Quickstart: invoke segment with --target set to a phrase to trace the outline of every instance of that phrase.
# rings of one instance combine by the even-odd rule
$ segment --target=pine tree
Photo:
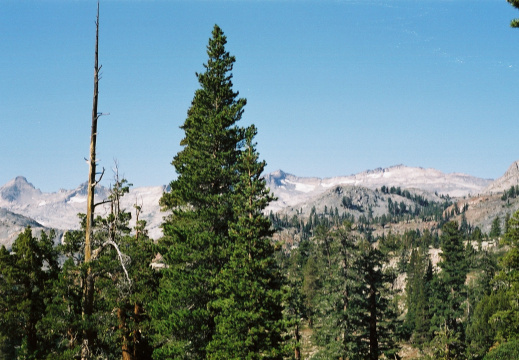
[[[99,216],[94,219],[91,240],[95,250],[92,255],[95,260],[88,264],[84,264],[85,215],[81,215],[83,230],[66,232],[64,244],[60,244],[57,249],[65,260],[58,277],[52,284],[52,296],[46,302],[45,315],[41,322],[39,329],[46,342],[49,352],[48,359],[76,359],[81,355],[83,334],[87,328],[93,335],[89,345],[90,355],[103,358],[120,358],[124,360],[151,359],[151,351],[148,319],[144,314],[148,304],[154,297],[158,275],[149,266],[154,256],[154,247],[152,241],[146,237],[142,222],[135,236],[130,235],[129,221],[132,215],[121,207],[120,200],[129,190],[129,185],[125,179],[119,180],[116,172],[115,182],[106,203],[110,203],[110,213],[104,218]],[[91,273],[94,289],[92,317],[85,319],[83,311],[83,289],[87,275]]]
[[[396,275],[391,267],[384,268],[384,264],[387,263],[387,255],[380,251],[364,240],[359,245],[360,251],[360,255],[356,265],[357,269],[362,276],[365,297],[364,302],[364,306],[365,310],[363,324],[365,324],[365,332],[366,336],[365,341],[369,342],[369,352],[366,357],[371,360],[377,360],[381,354],[388,358],[394,358],[398,352],[397,337],[396,331],[398,323],[396,309],[396,305],[393,301],[395,293],[393,286]]]
[[[100,320],[96,322],[97,334],[96,345],[97,351],[107,356],[119,357],[123,360],[144,359],[151,359],[151,352],[148,318],[145,314],[149,304],[155,297],[159,274],[154,271],[150,266],[154,256],[155,245],[145,234],[144,223],[137,224],[141,227],[134,236],[130,234],[131,230],[129,224],[131,213],[121,207],[121,198],[128,193],[130,185],[125,178],[120,180],[116,171],[115,182],[111,188],[109,198],[111,211],[106,218],[97,217],[96,223],[98,230],[95,234],[101,243],[107,239],[118,246],[107,247],[92,266],[96,275],[95,282],[95,315]],[[106,329],[118,329],[107,333]]]
[[[83,296],[82,286],[86,273],[82,268],[83,256],[82,245],[84,245],[85,230],[75,230],[65,233],[63,244],[59,244],[56,250],[65,261],[61,267],[58,277],[52,284],[51,290],[52,296],[46,300],[45,312],[39,328],[49,351],[48,359],[64,360],[73,359],[78,359],[81,349],[81,341],[84,325],[82,314]],[[83,214],[82,219],[83,229],[85,219]]]
[[[316,310],[314,325],[313,341],[320,348],[315,357],[321,359],[378,359],[383,353],[385,357],[394,358],[398,349],[396,345],[396,330],[398,323],[396,318],[393,285],[395,277],[391,268],[385,266],[388,255],[373,247],[366,239],[359,239],[352,229],[350,223],[346,223],[332,233],[321,227],[317,228],[315,238],[317,251],[318,285],[314,301]]]
[[[256,131],[255,126],[246,129],[246,145],[238,161],[239,182],[236,184],[233,195],[233,211],[235,217],[229,225],[229,232],[231,240],[231,251],[230,258],[217,277],[216,300],[211,304],[216,313],[215,320],[215,333],[208,347],[208,359],[282,359],[281,336],[284,331],[282,309],[281,275],[274,256],[274,249],[270,238],[273,233],[269,219],[262,212],[272,199],[261,175],[266,162],[259,162],[253,141]]]
[[[226,266],[233,248],[229,234],[229,223],[236,219],[233,207],[235,185],[239,182],[239,174],[236,168],[245,136],[245,130],[235,124],[241,117],[247,100],[238,98],[238,93],[232,90],[232,71],[235,58],[225,50],[226,38],[220,28],[215,25],[207,48],[208,60],[204,66],[206,71],[197,75],[201,88],[196,91],[185,121],[181,128],[185,133],[185,137],[181,142],[183,148],[171,161],[179,177],[170,183],[171,191],[162,195],[161,206],[172,213],[162,225],[164,235],[159,244],[168,268],[164,270],[159,290],[160,294],[158,301],[153,304],[153,315],[156,333],[156,344],[160,347],[153,352],[156,359],[170,358],[205,359],[207,348],[215,333],[215,311],[212,305],[217,298],[216,292],[219,274]]]
[[[430,300],[431,294],[431,284],[433,277],[433,270],[431,261],[428,259],[426,268],[422,278],[422,283],[419,287],[416,300],[415,311],[415,319],[413,337],[413,341],[420,348],[430,340],[429,332],[431,319],[432,315],[431,314]]]
[[[462,305],[466,299],[466,289],[465,284],[468,268],[465,258],[465,252],[463,244],[462,235],[457,222],[453,221],[449,221],[442,227],[441,246],[442,251],[439,265],[441,271],[433,282],[433,288],[435,300],[434,305],[432,323],[432,328],[436,333],[436,347],[443,355],[446,359],[453,359],[464,353],[464,330],[463,325],[460,320],[464,315],[464,310]]]
[[[0,341],[0,353],[11,359],[40,359],[46,357],[47,349],[37,328],[45,312],[45,300],[51,296],[49,289],[51,282],[57,278],[58,270],[58,257],[53,245],[54,232],[49,235],[43,232],[38,240],[33,236],[31,228],[27,227],[16,239],[9,253],[3,245],[0,249]]]
[[[427,249],[431,240],[431,233],[426,230],[420,240],[421,244],[420,248],[412,248],[409,262],[407,266],[406,299],[406,304],[407,312],[405,318],[403,329],[407,337],[410,337],[410,342],[415,346],[419,348],[430,339],[428,335],[431,317],[429,300],[431,283],[433,276],[432,264],[428,257]]]
[[[282,266],[282,270],[286,277],[287,287],[287,294],[285,304],[285,320],[286,318],[290,338],[287,342],[288,346],[292,348],[294,355],[293,360],[301,360],[301,327],[303,319],[306,319],[305,297],[303,293],[303,268],[307,260],[306,252],[301,250],[303,244],[310,243],[307,241],[301,241],[298,248],[290,250],[289,256],[282,255],[279,262]]]
[[[509,3],[516,8],[519,9],[519,0],[507,0],[508,4]],[[510,26],[514,28],[518,28],[519,26],[519,19],[513,19],[510,24]]]
[[[358,256],[358,251],[356,245],[357,238],[351,228],[351,223],[345,223],[342,227],[331,233],[321,230],[316,238],[318,248],[322,250],[318,255],[320,286],[315,300],[316,304],[316,319],[314,325],[314,342],[321,348],[315,356],[319,359],[344,359],[355,358],[367,353],[367,349],[362,324],[364,310],[360,274],[355,271],[354,265]]]
[[[498,216],[496,216],[492,222],[491,226],[491,230],[489,234],[490,237],[493,238],[498,238],[501,234],[501,229],[500,220]]]

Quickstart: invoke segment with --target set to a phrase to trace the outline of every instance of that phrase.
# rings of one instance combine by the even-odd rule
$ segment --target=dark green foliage
[[[506,342],[498,346],[490,351],[482,360],[502,360],[519,359],[519,340],[511,340],[513,341]]]
[[[319,272],[319,288],[313,300],[315,305],[314,340],[320,349],[316,357],[320,359],[345,358],[355,358],[361,354],[368,354],[366,339],[365,324],[361,323],[365,319],[361,283],[361,275],[353,269],[359,252],[355,244],[356,238],[349,223],[345,223],[342,227],[331,233],[320,227],[316,235],[317,257]]]
[[[493,221],[491,226],[491,230],[489,234],[490,238],[498,238],[501,234],[501,227],[500,220],[498,216],[496,216]]]
[[[130,235],[129,221],[131,214],[120,207],[120,198],[130,190],[126,180],[117,178],[109,196],[111,210],[106,218],[96,217],[94,224],[94,260],[91,264],[91,271],[94,276],[94,304],[92,317],[84,317],[83,312],[83,294],[86,275],[86,267],[83,261],[84,230],[67,232],[64,243],[56,248],[65,260],[57,280],[52,283],[52,296],[46,300],[45,314],[39,326],[49,351],[48,359],[80,359],[82,334],[86,328],[93,332],[95,341],[88,346],[94,356],[110,359],[120,358],[125,353],[139,359],[151,359],[150,330],[148,312],[148,305],[155,296],[159,273],[152,270],[149,266],[155,254],[154,245],[146,236],[143,222],[138,222],[139,228],[135,236]]]
[[[81,269],[82,257],[83,252],[81,246],[84,242],[84,231],[70,231],[65,234],[64,243],[59,245],[57,249],[66,259],[62,266],[57,280],[52,283],[52,296],[46,300],[46,307],[44,315],[39,327],[43,335],[49,351],[48,359],[75,359],[79,357],[81,336],[84,326],[82,315],[82,304],[83,294],[81,285],[85,277],[85,272]]]
[[[252,125],[246,132],[246,146],[239,159],[237,168],[240,174],[240,179],[233,192],[233,208],[235,219],[228,225],[231,242],[231,252],[229,261],[225,264],[217,276],[216,300],[211,304],[216,313],[215,320],[215,333],[207,348],[208,359],[282,359],[281,346],[281,335],[284,330],[282,311],[283,294],[281,290],[281,276],[274,257],[274,249],[270,239],[272,233],[270,221],[261,213],[272,199],[261,175],[266,163],[258,161],[258,155],[252,142],[257,130]]]
[[[305,297],[303,293],[303,276],[302,269],[308,258],[300,251],[301,243],[300,247],[291,251],[290,256],[282,254],[278,257],[283,271],[286,277],[287,289],[284,314],[289,334],[289,338],[286,343],[293,350],[295,359],[300,360],[301,348],[301,335],[300,331],[303,318],[307,319],[306,314]]]
[[[519,0],[507,0],[508,4],[509,3],[516,8],[519,9]],[[519,19],[513,19],[510,24],[510,26],[514,28],[518,28],[519,26]]]
[[[6,358],[15,359],[41,359],[45,357],[47,352],[42,335],[38,331],[38,326],[45,312],[45,301],[52,296],[50,289],[52,281],[56,280],[58,273],[58,255],[53,246],[54,232],[49,235],[42,233],[39,239],[33,237],[31,228],[27,227],[16,239],[9,253],[3,245],[0,249],[0,353]]]
[[[112,211],[103,224],[107,232],[107,237],[117,245],[119,252],[114,245],[106,248],[94,266],[97,275],[96,280],[96,286],[97,292],[95,297],[96,315],[100,321],[96,324],[100,351],[106,356],[120,358],[123,353],[130,354],[122,359],[151,359],[152,350],[151,343],[151,326],[148,312],[150,304],[157,296],[157,290],[160,273],[152,269],[150,265],[156,253],[156,247],[151,239],[147,237],[145,229],[145,222],[139,221],[134,235],[130,235],[129,221],[132,215],[119,207],[120,198],[128,191],[127,183],[124,179],[116,182],[111,191]],[[107,333],[106,329],[115,329]],[[137,217],[140,210],[137,206]]]
[[[516,198],[519,194],[519,185],[514,185],[516,186],[512,186],[506,191],[504,191],[503,196],[502,194],[501,200],[506,201],[506,200]]]
[[[405,318],[404,329],[410,338],[412,334],[411,343],[420,348],[430,340],[429,332],[431,316],[429,301],[431,294],[431,283],[433,275],[432,265],[425,252],[419,249],[412,249],[407,273],[406,296],[407,313]]]
[[[308,320],[311,324],[312,322],[313,316],[316,310],[315,304],[315,300],[319,287],[319,270],[318,265],[315,258],[315,254],[313,252],[311,256],[306,259],[302,266],[302,292],[304,304],[304,318]]]
[[[365,289],[363,292],[367,295],[365,306],[367,311],[365,323],[369,324],[367,330],[369,346],[369,359],[373,360],[378,359],[381,354],[389,358],[397,358],[398,347],[397,343],[398,339],[397,329],[398,323],[397,318],[396,303],[393,302],[396,291],[392,288],[396,275],[393,268],[389,267],[384,268],[384,264],[387,264],[388,259],[387,255],[365,241],[360,243],[360,256],[356,266],[362,278]]]
[[[469,282],[467,287],[468,295],[466,318],[466,342],[468,359],[480,359],[486,353],[488,349],[493,343],[496,333],[494,325],[489,323],[490,318],[495,310],[502,309],[508,300],[500,299],[492,294],[492,280],[497,270],[497,262],[494,254],[487,251],[481,251],[476,254],[475,270],[472,272],[473,276],[473,280]]]
[[[235,219],[233,212],[233,187],[239,179],[236,167],[244,139],[244,129],[234,125],[242,116],[245,99],[238,99],[238,93],[232,90],[231,73],[235,59],[225,50],[226,38],[219,27],[215,25],[207,50],[209,61],[204,65],[206,72],[197,75],[201,88],[197,90],[183,127],[185,138],[180,142],[184,148],[174,158],[172,163],[179,177],[170,183],[171,191],[162,195],[161,204],[172,212],[163,226],[164,237],[160,242],[168,268],[164,272],[160,287],[160,298],[153,308],[157,337],[156,341],[161,347],[155,351],[155,359],[175,357],[201,359],[206,357],[206,349],[215,332],[214,311],[210,306],[217,298],[216,294],[217,276],[228,260],[232,248],[229,237],[229,222]]]
[[[496,274],[491,281],[484,276],[483,287],[485,294],[477,305],[476,309],[467,328],[467,340],[470,353],[474,354],[473,358],[480,359],[494,343],[504,343],[516,338],[519,333],[519,323],[518,318],[519,310],[517,306],[519,282],[519,212],[515,212],[508,222],[507,230],[502,241],[511,248],[498,261],[498,271],[495,270],[495,262],[488,255],[482,258],[481,268],[486,269],[489,275]]]
[[[315,312],[313,324],[314,331],[313,336],[314,343],[320,347],[316,357],[322,359],[335,359],[377,358],[383,354],[393,359],[398,349],[396,330],[397,325],[394,298],[392,287],[395,278],[391,268],[382,269],[387,260],[386,254],[372,247],[366,239],[359,240],[359,235],[352,230],[350,222],[333,231],[322,228],[317,229],[315,238],[316,246],[316,263],[318,271],[318,285],[313,300]]]
[[[464,254],[464,248],[462,235],[456,222],[451,221],[445,224],[442,229],[441,247],[442,251],[441,255],[442,261],[438,264],[443,271],[438,275],[442,285],[448,294],[443,300],[446,306],[444,316],[447,326],[455,328],[456,320],[462,317],[463,313],[461,306],[465,297],[465,288],[464,286],[468,270]]]
[[[499,292],[494,294],[490,294],[484,297],[477,305],[470,323],[467,328],[467,351],[473,359],[480,359],[486,354],[488,350],[494,343],[498,331],[501,332],[500,328],[507,325],[491,321],[493,314],[497,312],[506,311],[509,307],[509,300],[505,292]]]
[[[464,254],[464,248],[462,235],[457,222],[451,221],[445,224],[442,229],[441,246],[442,251],[439,266],[442,270],[432,282],[432,289],[434,298],[433,311],[434,315],[431,320],[433,330],[436,336],[435,342],[438,349],[444,355],[438,354],[448,359],[455,358],[456,354],[462,354],[464,351],[464,329],[461,320],[464,315],[464,310],[462,306],[466,298],[466,291],[465,282],[468,270]]]
[[[508,308],[496,310],[491,318],[495,324],[496,340],[505,341],[515,337],[519,332],[519,310],[518,303],[519,297],[518,293],[519,285],[519,212],[514,213],[509,222],[509,232],[505,234],[504,241],[510,248],[503,257],[499,259],[499,270],[494,278],[493,283],[495,291],[495,296],[501,297],[504,296],[508,299]]]
[[[272,233],[270,220],[261,213],[272,199],[261,176],[265,163],[259,162],[253,141],[256,131],[255,127],[243,128],[235,124],[241,118],[246,100],[238,98],[238,93],[232,90],[232,71],[235,58],[225,50],[226,38],[219,27],[215,25],[207,50],[209,58],[204,73],[197,75],[201,88],[197,90],[183,127],[185,137],[180,144],[184,147],[171,161],[178,175],[177,179],[171,182],[171,191],[162,196],[161,205],[172,212],[163,225],[164,236],[159,244],[168,268],[164,270],[157,299],[152,312],[156,334],[155,341],[158,347],[154,352],[154,359],[178,358],[187,359],[254,359],[262,356],[275,359],[281,357],[282,307],[281,277],[275,263],[274,250],[269,238]]]

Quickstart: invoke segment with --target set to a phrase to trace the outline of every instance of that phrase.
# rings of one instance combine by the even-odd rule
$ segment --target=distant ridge
[[[29,225],[36,233],[46,229],[40,224],[34,220],[25,216],[14,213],[0,207],[0,245],[4,245],[6,248],[10,249],[14,241],[19,234]]]
[[[397,165],[386,168],[379,168],[372,170],[367,170],[360,173],[348,176],[341,176],[328,178],[300,177],[279,170],[264,176],[271,190],[278,198],[278,202],[271,205],[269,209],[273,211],[277,211],[286,206],[291,206],[305,201],[337,185],[348,185],[368,188],[373,190],[382,186],[412,189],[417,189],[441,195],[448,195],[452,197],[460,197],[480,193],[493,181],[459,173],[446,174],[436,169]]]
[[[19,176],[0,187],[0,207],[12,213],[31,219],[36,222],[42,227],[63,230],[79,229],[79,222],[78,213],[86,213],[87,183],[83,183],[73,190],[62,190],[52,193],[44,193],[37,189],[23,176]],[[161,213],[158,202],[166,187],[162,186],[131,188],[130,193],[123,197],[122,204],[126,211],[133,212],[135,203],[142,207],[142,212],[139,220],[146,220],[148,232],[152,238],[159,238],[161,234],[160,224],[165,213]],[[106,199],[109,194],[109,190],[99,185],[96,189],[96,203]],[[103,215],[109,211],[109,205],[104,205],[96,208],[96,214]],[[3,219],[0,213],[0,220]],[[0,243],[2,238],[0,233]]]
[[[519,161],[515,161],[501,178],[494,181],[459,173],[446,174],[434,169],[397,165],[386,168],[378,168],[351,175],[325,178],[311,177],[301,177],[279,170],[264,175],[267,185],[278,199],[269,205],[267,211],[276,212],[295,205],[309,203],[318,204],[327,198],[325,194],[340,186],[343,191],[355,191],[355,187],[373,190],[379,189],[383,186],[414,190],[421,194],[434,194],[458,197],[504,191],[512,185],[519,185]],[[21,226],[15,232],[28,225],[40,228],[54,228],[62,231],[79,228],[79,220],[76,214],[86,212],[86,183],[80,184],[76,189],[70,190],[62,189],[54,193],[45,193],[36,188],[24,176],[19,176],[0,187],[0,209],[4,209],[0,214],[0,222],[4,221],[5,227],[0,230],[0,243],[11,237],[9,228],[15,229],[15,223]],[[163,193],[168,190],[168,186],[153,186],[151,187],[130,188],[130,193],[123,197],[122,205],[128,211],[133,212],[135,203],[142,206],[141,219],[147,221],[149,234],[154,240],[163,236],[160,226],[166,213],[160,211],[159,200]],[[108,198],[108,189],[98,185],[96,192],[96,202]],[[108,206],[100,206],[95,213],[101,215],[108,211]]]

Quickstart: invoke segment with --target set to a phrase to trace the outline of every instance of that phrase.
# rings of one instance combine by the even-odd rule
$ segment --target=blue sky
[[[498,178],[519,157],[518,129],[519,30],[508,27],[511,19],[519,16],[519,12],[503,0],[326,0],[142,1],[101,0],[99,61],[103,66],[98,110],[111,114],[99,120],[98,158],[107,171],[104,184],[110,183],[114,159],[118,160],[120,171],[135,186],[163,185],[176,177],[170,160],[180,150],[181,126],[198,84],[194,73],[203,71],[207,42],[214,24],[220,25],[228,39],[227,48],[237,59],[233,73],[235,89],[248,101],[241,124],[255,123],[260,133],[256,138],[261,157],[267,161],[267,173],[279,169],[301,176],[331,177],[400,164],[435,168],[447,173],[460,172],[484,178]],[[0,120],[1,130],[0,185],[21,174],[43,191],[74,188],[87,179],[88,167],[85,161],[90,141],[96,2],[92,0],[0,0]]]

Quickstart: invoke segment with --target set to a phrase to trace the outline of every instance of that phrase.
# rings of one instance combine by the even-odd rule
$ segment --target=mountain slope
[[[483,192],[487,194],[493,193],[497,193],[502,192],[508,190],[512,186],[519,185],[519,160],[511,164],[507,171],[504,174],[504,175],[497,179],[486,187]]]
[[[27,226],[31,226],[34,233],[37,234],[42,231],[49,230],[34,220],[24,216],[14,213],[0,207],[0,246],[3,245],[9,249],[16,238]]]
[[[73,190],[60,190],[54,193],[44,193],[37,189],[23,177],[17,177],[0,188],[0,207],[12,212],[32,219],[45,227],[64,230],[79,229],[78,213],[86,213],[87,189],[86,182]],[[131,189],[129,194],[123,197],[121,206],[132,213],[135,203],[142,207],[141,220],[146,220],[148,224],[147,228],[151,237],[156,238],[161,236],[160,224],[164,215],[160,211],[158,201],[166,187],[160,186]],[[99,185],[96,189],[96,204],[109,196],[109,190]],[[105,204],[96,207],[96,215],[106,215],[109,211],[109,205]]]
[[[426,169],[418,167],[409,167],[401,165],[389,167],[389,168],[370,170],[354,175],[329,178],[305,178],[285,173],[279,170],[265,176],[267,185],[278,198],[277,202],[272,204],[268,209],[275,212],[285,207],[295,205],[307,201],[337,185],[347,185],[363,187],[374,190],[383,186],[390,187],[399,187],[409,189],[418,189],[441,195],[448,195],[452,197],[459,197],[479,193],[490,184],[491,180],[483,179],[459,173],[446,174],[434,169]]]
[[[347,196],[364,207],[372,207],[376,215],[385,211],[386,207],[370,203],[379,196],[372,192],[382,186],[408,189],[431,200],[437,200],[437,195],[448,195],[452,198],[487,192],[499,192],[507,189],[513,184],[519,184],[519,161],[514,163],[503,176],[494,182],[459,173],[445,174],[437,170],[417,167],[407,167],[402,165],[365,171],[358,174],[330,178],[300,177],[286,173],[281,170],[265,175],[267,185],[278,199],[268,207],[267,211],[291,213],[300,210],[307,214],[312,208],[339,207],[343,196]],[[36,188],[23,177],[19,176],[0,187],[0,207],[8,211],[10,216],[19,215],[28,218],[25,223],[29,225],[29,219],[37,222],[41,228],[51,228],[66,230],[79,228],[79,220],[77,214],[86,212],[86,183],[72,190],[62,190],[52,193],[44,193]],[[134,213],[133,208],[136,203],[143,208],[140,218],[147,221],[149,234],[153,239],[158,239],[162,233],[160,227],[165,214],[160,211],[159,200],[166,188],[165,186],[131,188],[130,193],[123,197],[122,206],[128,211]],[[96,189],[96,202],[106,199],[109,192],[107,188],[99,186]],[[96,214],[103,215],[109,211],[109,205],[97,206]],[[10,235],[5,227],[0,233],[0,241],[8,239]],[[7,212],[2,212],[0,218],[7,224]],[[22,230],[24,226],[15,228]]]

